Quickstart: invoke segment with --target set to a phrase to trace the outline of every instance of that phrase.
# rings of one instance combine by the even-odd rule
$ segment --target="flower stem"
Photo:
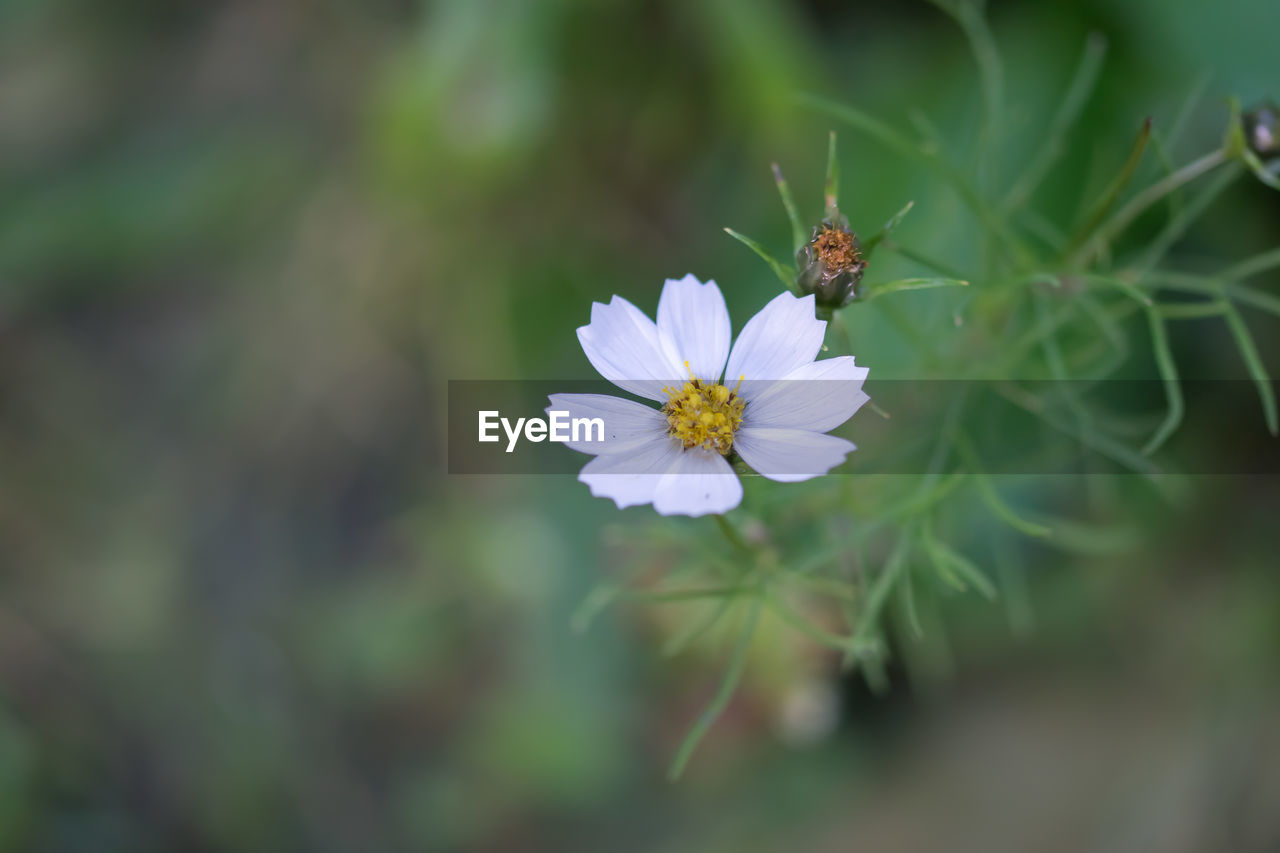
[[[726,539],[735,549],[745,553],[751,553],[752,549],[723,514],[714,514],[714,518],[719,528]]]
[[[743,628],[732,652],[728,667],[717,691],[711,702],[697,719],[678,749],[668,771],[668,778],[673,781],[680,778],[693,752],[705,734],[728,705],[740,681],[761,608],[761,600],[757,595],[750,604]],[[717,514],[718,519],[724,518]]]

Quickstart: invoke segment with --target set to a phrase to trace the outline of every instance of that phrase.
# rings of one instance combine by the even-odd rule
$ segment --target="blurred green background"
[[[680,611],[623,605],[575,636],[570,617],[651,509],[616,510],[569,477],[449,477],[444,471],[447,379],[591,377],[574,335],[594,300],[621,293],[652,313],[663,278],[691,273],[720,281],[737,327],[778,288],[765,266],[720,231],[727,224],[783,253],[789,236],[767,167],[780,161],[803,208],[817,214],[828,121],[794,105],[794,92],[815,90],[910,128],[913,111],[927,115],[963,162],[980,121],[974,64],[954,23],[926,3],[410,0],[117,0],[3,0],[0,24],[0,850],[112,850],[1278,850],[1280,842],[1280,593],[1275,530],[1280,488],[1273,478],[1198,478],[1181,509],[1131,486],[1135,543],[1091,558],[1030,549],[1026,612],[967,598],[949,604],[928,680],[891,670],[895,689],[879,698],[783,627],[763,631],[742,691],[677,786],[664,780],[666,761],[719,679],[723,644],[665,661],[658,651]],[[1275,2],[993,2],[988,13],[1006,58],[1015,156],[1034,147],[1090,31],[1104,33],[1110,48],[1098,91],[1039,206],[1070,215],[1081,187],[1105,180],[1145,115],[1167,124],[1203,71],[1213,74],[1175,159],[1182,163],[1221,139],[1227,92],[1249,101],[1280,93]],[[872,230],[912,198],[903,240],[962,252],[966,236],[955,199],[926,173],[852,133],[842,134],[843,208],[859,231]],[[1184,253],[1230,259],[1277,244],[1280,195],[1244,181],[1213,210]],[[858,358],[880,376],[910,376],[918,367],[905,343],[867,312],[854,330]],[[1191,324],[1173,340],[1190,375],[1243,375],[1224,332]],[[1275,321],[1254,328],[1271,365],[1279,364]],[[1231,443],[1231,421],[1203,441]],[[1053,483],[1022,483],[1032,501]],[[905,311],[936,304],[903,296]]]

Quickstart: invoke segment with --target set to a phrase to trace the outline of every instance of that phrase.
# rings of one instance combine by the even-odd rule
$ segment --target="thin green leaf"
[[[736,596],[724,596],[704,619],[689,622],[685,629],[668,639],[662,647],[661,654],[668,658],[677,656],[703,635],[714,627],[727,612],[733,603],[738,600]]]
[[[1280,298],[1240,285],[1227,284],[1224,293],[1237,301],[1255,308],[1280,316]]]
[[[1007,538],[998,537],[994,544],[994,559],[995,569],[1001,585],[1007,618],[1011,629],[1017,636],[1028,636],[1035,627],[1035,618],[1025,572],[1022,562],[1016,559],[1013,553],[1015,543]]]
[[[1168,145],[1163,135],[1158,128],[1154,128],[1152,134],[1150,143],[1154,154],[1161,168],[1161,179],[1166,178],[1175,173],[1175,169]],[[1181,208],[1182,202],[1181,193],[1176,191],[1169,194],[1168,199],[1171,214],[1176,214]]]
[[[931,289],[945,287],[969,287],[969,281],[947,278],[910,278],[869,285],[865,292],[865,299],[873,299],[894,292],[909,290]]]
[[[1214,277],[1226,281],[1240,281],[1270,270],[1280,267],[1280,247],[1251,257],[1235,264],[1219,273]]]
[[[1119,172],[1106,187],[1100,197],[1075,233],[1069,244],[1069,251],[1081,246],[1082,251],[1099,244],[1104,247],[1109,243],[1111,235],[1108,229],[1102,225],[1104,219],[1111,210],[1135,173],[1145,151],[1151,132],[1151,120],[1148,116],[1144,121],[1126,159]]]
[[[1121,278],[1116,277],[1090,274],[1084,277],[1089,282],[1107,285],[1116,288],[1139,304],[1145,307],[1152,307],[1154,303],[1150,296],[1137,289],[1133,284]]]
[[[995,516],[1020,532],[1030,536],[1042,537],[1050,535],[1052,531],[1048,528],[1023,519],[1003,500],[988,477],[984,474],[975,474],[975,482],[984,501]]]
[[[968,558],[936,539],[932,531],[931,525],[925,524],[922,528],[922,543],[940,577],[951,586],[959,591],[966,591],[971,586],[989,600],[994,600],[999,596],[995,586],[979,568]]]
[[[964,32],[978,68],[983,95],[985,117],[984,142],[990,143],[999,137],[1003,121],[1004,79],[1003,67],[995,41],[983,13],[982,4],[973,0],[930,0],[938,7],[954,18]]]
[[[724,711],[736,690],[744,669],[751,641],[754,635],[761,607],[761,600],[757,597],[750,603],[743,629],[732,652],[728,666],[717,691],[711,702],[694,723],[680,745],[668,771],[669,778],[674,781],[681,777],[693,752],[712,725]]]
[[[1137,525],[1122,523],[1097,524],[1064,517],[1036,514],[1035,519],[1052,527],[1055,534],[1045,544],[1067,552],[1091,556],[1103,556],[1123,553],[1141,547],[1144,541],[1143,531]]]
[[[789,571],[778,578],[808,587],[814,592],[824,594],[846,602],[857,602],[859,598],[856,588],[844,581],[834,578],[793,571]]]
[[[759,243],[727,227],[723,230],[732,237],[747,246],[769,265],[775,274],[787,289],[794,291],[796,287],[795,280],[796,275],[794,270],[782,264],[767,253]]]
[[[684,602],[738,595],[751,591],[753,587],[749,584],[738,584],[718,586],[692,587],[673,589],[641,590],[624,590],[622,594],[626,598],[655,604]]]
[[[1029,252],[1018,236],[1014,234],[1003,219],[971,184],[964,172],[943,158],[940,153],[923,148],[878,119],[858,109],[809,93],[803,93],[796,97],[799,102],[855,127],[902,156],[926,164],[953,187],[984,228],[1013,253],[1015,260],[1024,261],[1030,257]]]
[[[1157,477],[1162,470],[1145,456],[1116,440],[1096,431],[1084,433],[1052,416],[1048,411],[1043,399],[1009,383],[1005,383],[996,388],[997,393],[1016,405],[1037,416],[1047,424],[1115,462],[1149,478],[1157,485],[1162,485]]]
[[[1074,367],[1078,372],[1086,374],[1089,379],[1098,380],[1108,378],[1128,360],[1130,348],[1127,334],[1111,315],[1090,292],[1084,292],[1077,296],[1076,303],[1083,313],[1096,324],[1110,352],[1098,362],[1090,364],[1087,359],[1079,359]]]
[[[958,576],[967,589],[970,585],[986,599],[993,601],[999,597],[996,587],[986,575],[968,558],[944,545],[938,544],[940,561],[947,564],[954,575]]]
[[[879,231],[863,243],[863,249],[864,257],[869,259],[877,246],[892,233],[914,206],[914,201],[910,201],[891,217]]]
[[[1029,208],[1024,207],[1016,211],[1017,221],[1025,227],[1028,232],[1037,237],[1055,252],[1060,254],[1065,248],[1069,239],[1065,233],[1041,214]]]
[[[948,561],[940,558],[936,550],[926,547],[926,553],[939,576],[947,585],[960,592],[965,592],[968,588],[964,581],[953,569]]]
[[[778,164],[776,162],[771,165],[776,185],[791,227],[793,242],[793,252],[798,252],[808,239],[805,226],[800,217],[788,185]]]
[[[1143,251],[1141,259],[1131,266],[1132,274],[1139,277],[1155,266],[1217,197],[1239,177],[1239,169],[1233,165],[1219,173],[1201,192],[1173,215],[1155,238]]]
[[[1176,365],[1168,340],[1164,320],[1156,309],[1148,308],[1146,312],[1152,339],[1153,354],[1165,389],[1167,408],[1165,418],[1141,451],[1145,455],[1153,454],[1170,437],[1180,424],[1184,414],[1184,401]]]
[[[956,471],[947,476],[937,480],[912,496],[884,510],[882,516],[887,519],[905,519],[918,515],[925,510],[941,501],[963,481],[966,475],[962,472]]]
[[[1230,158],[1240,157],[1242,153],[1248,150],[1248,141],[1246,137],[1242,115],[1240,100],[1234,96],[1229,96],[1227,100],[1229,112],[1222,148],[1225,157]]]
[[[572,615],[570,621],[572,630],[577,633],[585,633],[600,614],[622,596],[623,588],[615,583],[595,585]]]
[[[1244,162],[1259,180],[1270,188],[1280,190],[1280,178],[1270,170],[1252,150],[1246,148],[1240,155]]]
[[[1255,290],[1244,285],[1232,283],[1224,277],[1204,276],[1164,270],[1149,273],[1148,280],[1161,286],[1180,291],[1213,297],[1227,297],[1243,304],[1280,316],[1280,298]]]
[[[908,626],[913,636],[918,640],[924,638],[924,632],[917,608],[911,567],[907,566],[903,576],[902,585],[902,600]]]
[[[1166,270],[1157,270],[1148,273],[1145,278],[1147,283],[1179,291],[1217,297],[1223,294],[1223,283],[1211,276],[1199,275]]]
[[[1167,178],[1175,174],[1171,153],[1176,146],[1190,118],[1191,113],[1198,102],[1209,82],[1211,75],[1207,72],[1200,75],[1183,101],[1171,124],[1167,133],[1153,132],[1152,145],[1164,172],[1163,178]],[[1176,215],[1182,208],[1182,197],[1179,189],[1168,194],[1169,206],[1171,215]]]
[[[819,627],[795,612],[772,591],[767,591],[764,599],[770,610],[784,622],[819,644],[829,647],[846,654],[853,648],[853,638],[835,635]]]
[[[963,555],[942,545],[946,558],[956,572],[984,597],[993,601],[999,596],[996,587],[973,562]]]
[[[1207,88],[1212,76],[1211,72],[1205,71],[1199,76],[1181,105],[1165,137],[1165,141],[1171,148],[1176,146],[1188,123],[1193,110]]]
[[[928,256],[916,250],[902,245],[894,241],[886,239],[883,243],[885,249],[934,271],[939,273],[946,277],[958,279],[965,279],[964,275],[955,268],[943,262]]]
[[[1080,401],[1077,391],[1078,385],[1072,382],[1056,332],[1046,336],[1042,342],[1042,348],[1051,377],[1055,380],[1059,395],[1076,420],[1077,427],[1083,434],[1093,433],[1092,418],[1085,405]],[[1051,320],[1049,299],[1045,293],[1037,292],[1033,301],[1038,315],[1042,321],[1047,322]]]
[[[1085,314],[1096,323],[1110,347],[1117,352],[1126,354],[1129,350],[1128,337],[1118,323],[1112,318],[1092,295],[1086,292],[1078,296],[1078,303]]]
[[[1202,301],[1171,303],[1163,303],[1158,310],[1160,316],[1166,320],[1203,319],[1220,316],[1225,313],[1224,302],[1216,301]]]
[[[837,134],[833,129],[829,134],[829,140],[824,189],[825,216],[829,219],[835,219],[839,214],[838,202],[839,190],[839,165],[837,157]]]
[[[1005,212],[1022,207],[1028,201],[1052,167],[1066,150],[1066,137],[1078,118],[1095,86],[1106,50],[1106,38],[1095,32],[1087,36],[1081,57],[1072,80],[1056,113],[1050,123],[1046,138],[1021,177],[1017,179],[1001,204],[1000,209]]]
[[[1228,158],[1223,149],[1215,149],[1140,192],[1119,210],[1096,228],[1084,229],[1077,233],[1084,236],[1079,249],[1069,259],[1072,266],[1082,267],[1097,254],[1107,251],[1114,240],[1140,215],[1157,202],[1196,178],[1227,162]]]
[[[1260,357],[1251,334],[1239,313],[1231,303],[1226,304],[1225,318],[1250,375],[1256,386],[1264,412],[1264,416],[1268,430],[1274,436],[1280,434],[1280,417],[1278,417],[1276,396],[1271,379]]]
[[[1003,500],[985,473],[975,448],[967,436],[961,435],[957,441],[957,446],[968,468],[983,500],[994,515],[1015,529],[1027,535],[1039,537],[1050,535],[1052,531],[1048,528],[1023,519]]]
[[[995,379],[1007,375],[1048,335],[1054,334],[1056,330],[1073,318],[1075,309],[1073,305],[1067,304],[1053,312],[1047,323],[1038,318],[1036,324],[1006,348],[999,362],[988,365],[975,366],[971,378],[986,378]],[[1125,302],[1109,309],[1112,319],[1119,321],[1140,309],[1140,305],[1135,302]]]
[[[937,154],[943,146],[942,136],[936,125],[922,109],[912,107],[908,112],[908,120],[920,134],[922,138],[921,149]]]
[[[867,595],[865,603],[858,615],[858,625],[852,641],[857,645],[864,643],[878,631],[879,616],[907,562],[911,541],[907,532],[903,531],[880,573],[876,578]]]
[[[885,651],[886,645],[883,639],[882,632],[876,632],[875,638],[869,640],[866,648],[857,652],[853,657],[846,657],[845,665],[847,666],[855,660],[859,663],[864,679],[873,695],[878,696],[883,696],[887,694],[891,685],[885,666]]]

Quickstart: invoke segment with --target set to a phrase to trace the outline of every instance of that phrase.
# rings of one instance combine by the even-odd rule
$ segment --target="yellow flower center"
[[[680,387],[668,387],[663,389],[670,399],[661,410],[668,416],[669,434],[680,440],[685,448],[705,447],[726,455],[730,454],[735,433],[741,423],[745,402],[737,393],[737,389],[732,390],[721,384],[705,384],[697,378],[692,378]]]

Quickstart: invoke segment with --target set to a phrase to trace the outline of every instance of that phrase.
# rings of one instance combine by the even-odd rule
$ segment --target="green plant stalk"
[[[744,554],[749,554],[753,553],[752,547],[745,541],[737,530],[728,520],[723,514],[718,513],[713,515],[718,528],[721,532],[728,543],[736,550]]]
[[[1166,196],[1202,175],[1227,162],[1227,155],[1223,149],[1215,149],[1147,188],[1138,194],[1094,231],[1092,236],[1085,240],[1080,247],[1067,261],[1070,268],[1083,268],[1100,251],[1111,244],[1137,217]]]
[[[786,288],[794,293],[797,293],[796,276],[794,268],[784,265],[772,257],[760,244],[748,237],[725,226],[723,230],[732,237],[750,248],[755,254],[766,262]]]
[[[778,164],[776,162],[772,164],[772,170],[777,188],[791,227],[793,244],[793,253],[797,253],[807,241],[807,231],[798,211],[788,185]]]
[[[1144,122],[1126,160],[1117,175],[1113,178],[1069,242],[1066,252],[1066,266],[1070,269],[1083,268],[1102,249],[1109,245],[1110,237],[1099,243],[1100,237],[1106,233],[1106,225],[1100,224],[1111,210],[1134,175],[1146,149],[1151,134],[1151,121],[1149,117]]]
[[[1210,184],[1196,197],[1173,215],[1155,239],[1143,250],[1141,260],[1133,264],[1130,273],[1136,280],[1157,264],[1174,244],[1204,212],[1241,174],[1238,164],[1231,164],[1216,176]]]
[[[1014,183],[998,208],[1001,213],[1007,214],[1025,205],[1053,166],[1066,150],[1066,138],[1094,89],[1106,50],[1106,39],[1097,33],[1091,33],[1087,38],[1077,69],[1058,109],[1050,123],[1046,139],[1025,171]]]
[[[669,768],[668,776],[673,782],[681,777],[691,756],[706,733],[723,712],[734,694],[741,679],[751,642],[754,635],[761,607],[761,601],[758,595],[750,603],[745,623],[733,650],[724,676],[711,702],[699,716],[682,742]]]
[[[825,181],[824,186],[824,217],[829,220],[835,220],[839,215],[839,165],[837,157],[837,135],[833,129],[829,134],[829,139]]]
[[[1257,388],[1267,427],[1272,436],[1280,435],[1280,416],[1278,416],[1276,394],[1266,368],[1258,352],[1252,336],[1239,313],[1230,303],[1225,303],[1225,318],[1229,328],[1234,337],[1247,369]]]
[[[1167,441],[1180,424],[1184,415],[1184,402],[1177,368],[1168,340],[1163,318],[1158,310],[1149,306],[1146,310],[1152,342],[1153,352],[1159,373],[1163,381],[1166,397],[1167,411],[1164,419],[1150,439],[1141,451],[1145,455],[1152,454]]]
[[[968,277],[956,268],[928,256],[920,252],[902,245],[892,240],[887,239],[882,242],[885,250],[889,251],[941,274],[946,277],[960,280],[964,280]]]
[[[799,102],[855,127],[905,157],[926,164],[953,187],[981,224],[1009,254],[1016,266],[1030,266],[1033,256],[1021,240],[969,182],[960,170],[944,159],[938,153],[924,150],[879,120],[859,110],[804,92],[798,98]]]
[[[910,211],[914,205],[914,201],[910,201],[891,217],[879,231],[863,242],[863,257],[869,260],[877,246],[887,238],[897,227],[903,219]]]

